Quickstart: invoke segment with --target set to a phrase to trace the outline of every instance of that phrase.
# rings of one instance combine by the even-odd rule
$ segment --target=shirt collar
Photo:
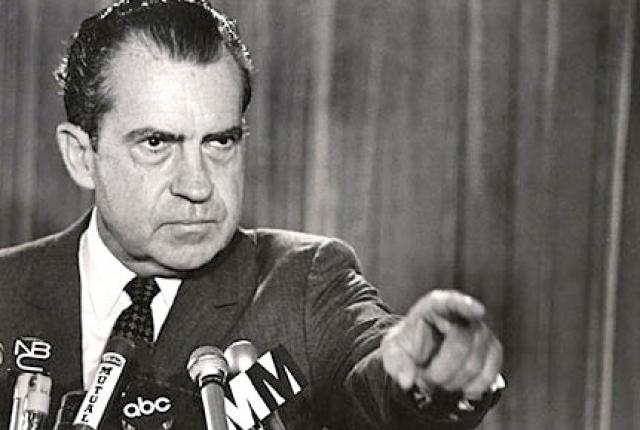
[[[118,260],[106,246],[98,231],[96,209],[94,208],[92,212],[90,223],[81,241],[80,250],[81,254],[80,263],[85,266],[86,282],[86,291],[89,295],[92,306],[96,316],[105,317],[113,310],[122,295],[129,301],[128,295],[123,290],[127,283],[135,277],[135,273],[130,270]],[[181,279],[155,277],[160,290],[158,295],[167,307],[171,306],[181,284]]]

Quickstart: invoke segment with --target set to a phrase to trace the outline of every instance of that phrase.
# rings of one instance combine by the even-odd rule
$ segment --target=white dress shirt
[[[103,349],[119,314],[132,303],[124,288],[128,282],[134,278],[135,274],[122,264],[107,248],[98,232],[96,216],[96,212],[94,208],[88,229],[82,234],[79,245],[78,257],[81,288],[81,319],[83,378],[84,388],[88,389],[95,375]],[[151,306],[154,325],[154,340],[156,339],[172,305],[181,283],[181,279],[155,278],[161,292],[153,300]]]

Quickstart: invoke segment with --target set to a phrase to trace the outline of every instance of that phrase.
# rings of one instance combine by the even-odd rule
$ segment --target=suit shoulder
[[[0,250],[0,279],[4,280],[0,288],[5,294],[14,289],[20,289],[23,284],[29,282],[34,273],[38,271],[37,264],[46,259],[45,255],[47,251],[56,241],[56,235],[43,238],[6,248]]]
[[[58,241],[59,234],[52,235],[16,245],[4,248],[0,248],[0,264],[10,264],[13,262],[17,262],[26,259],[31,259],[35,256],[43,252],[44,252]]]
[[[87,228],[89,221],[89,214],[85,214],[81,219],[72,224],[64,230],[58,232],[47,236],[17,245],[0,249],[0,267],[17,263],[23,263],[26,261],[32,261],[37,262],[39,257],[49,254],[67,254],[71,253],[76,254],[79,240],[82,234]]]
[[[314,254],[319,250],[329,248],[348,253],[354,253],[353,247],[344,241],[338,238],[296,231],[280,229],[266,228],[260,228],[249,231],[259,251],[277,254],[285,254],[293,252],[310,252]]]
[[[77,254],[77,243],[80,237],[73,231],[67,230],[21,244],[1,249],[0,250],[0,278],[9,279],[24,279],[30,276],[32,271],[45,270],[50,270],[52,265],[55,265],[62,258],[66,258]]]
[[[352,247],[344,241],[337,238],[288,230],[264,228],[243,231],[251,237],[257,249],[257,260],[261,271],[269,271],[276,267],[286,267],[295,266],[297,270],[310,271],[312,267],[323,269],[338,264],[347,264],[359,270],[359,262]]]

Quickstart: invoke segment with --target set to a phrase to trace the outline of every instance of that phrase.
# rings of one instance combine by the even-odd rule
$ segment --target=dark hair
[[[242,112],[246,111],[251,98],[251,82],[252,62],[247,48],[240,39],[236,23],[214,8],[205,0],[122,0],[84,20],[72,38],[66,54],[56,72],[56,77],[63,90],[64,102],[68,121],[80,127],[96,141],[102,116],[112,108],[112,102],[104,85],[109,62],[127,40],[133,36],[141,36],[152,41],[172,59],[190,61],[199,64],[208,64],[215,61],[221,54],[223,47],[232,55],[239,68],[243,83]]]

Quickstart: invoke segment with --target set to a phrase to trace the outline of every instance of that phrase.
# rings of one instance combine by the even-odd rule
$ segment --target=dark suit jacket
[[[192,350],[201,345],[216,345],[222,349],[238,339],[250,339],[261,354],[281,343],[290,352],[310,383],[296,399],[284,405],[280,413],[288,429],[317,429],[323,426],[354,429],[391,428],[457,429],[474,426],[486,411],[486,407],[463,422],[441,421],[417,410],[413,399],[399,390],[382,369],[377,349],[382,334],[397,318],[389,314],[374,288],[360,275],[356,259],[351,249],[341,241],[305,234],[273,230],[239,230],[225,249],[210,263],[184,281],[156,343],[152,366],[158,377],[189,387],[185,364]],[[80,308],[80,288],[77,255],[79,239],[88,222],[87,216],[64,232],[17,247],[0,251],[0,340],[9,353],[15,339],[21,336],[36,336],[53,344],[52,358],[48,364],[54,382],[53,411],[57,410],[59,399],[63,393],[82,388]],[[0,406],[0,414],[8,421],[12,390],[3,371],[0,382],[3,396]]]

